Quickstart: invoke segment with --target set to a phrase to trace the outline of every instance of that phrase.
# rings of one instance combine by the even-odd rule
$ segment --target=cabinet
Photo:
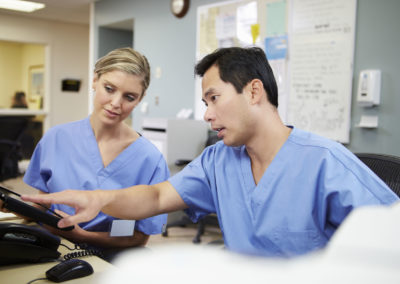
[[[203,150],[207,139],[208,129],[208,125],[206,122],[198,120],[175,119],[163,118],[144,118],[142,124],[142,130],[141,134],[155,145],[163,155],[170,169],[174,165],[176,160],[192,160],[200,154]]]

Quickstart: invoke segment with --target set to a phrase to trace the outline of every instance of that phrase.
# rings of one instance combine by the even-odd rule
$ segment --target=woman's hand
[[[9,213],[11,211],[9,211],[5,208],[4,207],[4,203],[1,199],[0,201],[0,211],[5,213]]]
[[[78,226],[80,225],[75,225],[73,230],[67,231],[62,230],[54,228],[54,227],[46,225],[44,225],[45,228],[53,234],[58,235],[75,243],[81,243],[85,242],[87,238],[86,233],[87,235],[87,231],[86,231]],[[58,214],[64,218],[71,217],[71,216],[64,212],[59,210],[55,210]]]

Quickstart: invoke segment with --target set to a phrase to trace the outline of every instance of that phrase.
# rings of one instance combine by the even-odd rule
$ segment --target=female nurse
[[[146,58],[138,52],[130,48],[121,48],[112,51],[98,60],[95,65],[93,82],[92,86],[94,93],[94,110],[90,116],[82,120],[56,126],[47,131],[36,147],[23,181],[45,194],[57,192],[72,188],[86,190],[123,188],[139,184],[154,184],[166,180],[169,176],[169,171],[166,163],[162,155],[154,145],[131,128],[124,121],[143,98],[150,81],[150,67]],[[161,215],[141,220],[123,220],[122,231],[130,227],[134,228],[133,234],[116,237],[110,236],[111,228],[122,222],[101,212],[95,219],[89,222],[80,224],[73,230],[68,232],[50,228],[52,232],[62,236],[76,243],[84,243],[102,249],[105,254],[109,251],[114,252],[125,248],[145,246],[151,234],[161,234],[162,227],[166,222],[166,215]],[[74,209],[64,205],[52,205],[52,210],[60,210],[61,215],[74,215]]]

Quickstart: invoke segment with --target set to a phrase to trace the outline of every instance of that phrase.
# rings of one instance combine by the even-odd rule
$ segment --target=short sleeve
[[[47,189],[46,183],[50,178],[52,173],[50,168],[46,168],[43,161],[43,156],[44,152],[42,151],[43,143],[42,139],[37,145],[31,158],[27,169],[24,175],[23,180],[25,183],[31,186],[44,192],[49,192],[48,187]]]
[[[194,223],[196,222],[204,216],[215,212],[215,208],[212,191],[215,190],[215,173],[213,160],[214,158],[214,147],[211,146],[205,149],[202,154],[190,163],[181,171],[169,179],[170,184],[171,183],[188,207],[185,211]]]

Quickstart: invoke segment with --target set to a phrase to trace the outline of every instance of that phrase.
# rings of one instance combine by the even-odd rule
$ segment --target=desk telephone
[[[96,255],[103,258],[102,252],[95,249],[86,249],[87,244],[75,244],[75,248],[70,248],[65,245],[60,243],[60,238],[52,234],[43,228],[14,223],[3,223],[0,223],[0,265],[4,264],[8,264],[32,262],[32,263],[50,261],[58,258],[60,254],[57,250],[60,245],[64,246],[70,250],[81,250],[64,255],[64,259],[68,259],[90,255]],[[49,212],[46,212],[18,199],[21,195],[0,185],[0,199],[3,203],[3,206],[10,211],[15,212],[41,223],[63,230],[72,230],[74,226],[63,228],[58,228],[58,221],[63,217],[41,204],[36,204]],[[15,198],[9,195],[17,196]]]
[[[0,265],[5,264],[10,264],[31,262],[33,263],[50,261],[58,258],[60,254],[57,250],[60,244],[60,238],[41,228],[21,224],[2,222],[0,225]]]
[[[72,252],[64,255],[63,258],[67,260],[84,256],[95,255],[103,258],[104,256],[100,250],[89,248],[88,249],[86,244],[75,244],[75,248],[71,248],[66,245],[61,243],[61,239],[57,236],[52,234],[43,228],[21,224],[5,222],[0,222],[0,265],[22,263],[34,263],[52,261],[58,259],[60,256],[58,249],[60,245],[65,247]]]

